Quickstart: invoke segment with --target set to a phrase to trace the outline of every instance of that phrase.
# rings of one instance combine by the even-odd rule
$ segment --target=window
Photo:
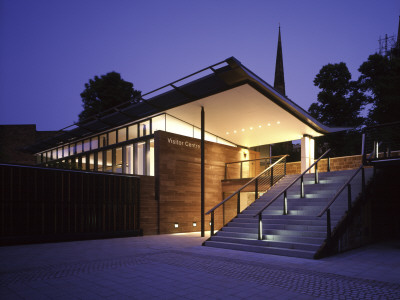
[[[122,148],[116,148],[116,167],[115,172],[118,173],[122,173],[123,162],[122,157]]]
[[[56,149],[53,149],[51,153],[51,159],[53,160],[57,159],[57,153]]]
[[[106,161],[104,162],[105,164],[105,172],[112,172],[112,150],[107,150],[106,153]]]
[[[86,139],[85,141],[84,139],[83,146],[83,151],[90,151],[90,139]]]
[[[116,143],[116,131],[112,131],[108,133],[108,145],[112,145]]]
[[[134,164],[135,166],[134,159],[134,146],[132,145],[127,145],[126,148],[125,157],[126,155],[125,162],[126,160],[125,167],[125,173],[128,174],[134,174]]]
[[[137,130],[137,125],[135,124],[136,125],[129,126],[128,129],[128,138],[129,140],[136,139],[138,136],[137,132],[138,128]]]
[[[69,147],[69,155],[73,155],[76,154],[75,149],[75,144],[70,144]]]
[[[146,146],[145,142],[140,142],[142,143],[138,143],[135,145],[136,147],[135,167],[135,174],[140,175],[145,175],[145,164],[146,162],[145,157],[146,159],[145,152],[145,146]]]
[[[162,130],[165,131],[165,114],[158,116],[152,118],[152,133],[153,133],[158,130]]]
[[[98,143],[99,137],[97,136],[92,138],[91,139],[91,149],[93,150],[98,148]]]
[[[104,170],[103,165],[104,167],[103,160],[103,152],[101,151],[99,152],[98,153],[98,171],[103,172]]]
[[[69,156],[69,148],[67,144],[65,147],[64,145],[63,152],[63,157],[65,157]]]
[[[76,152],[77,154],[82,153],[82,142],[78,142],[76,145]]]
[[[127,129],[125,128],[121,128],[123,129],[119,129],[118,132],[118,143],[126,141],[126,133]]]
[[[139,135],[142,136],[140,137],[145,136],[150,134],[150,121],[148,120],[149,121],[141,122],[139,126],[140,130]]]
[[[104,147],[108,145],[107,140],[107,134],[102,134],[104,135],[100,135],[100,147]]]
[[[90,171],[94,171],[95,167],[94,169],[94,155],[93,153],[89,155],[89,169]]]
[[[190,137],[193,137],[193,126],[187,123],[168,115],[166,117],[166,124],[167,126],[166,131]]]

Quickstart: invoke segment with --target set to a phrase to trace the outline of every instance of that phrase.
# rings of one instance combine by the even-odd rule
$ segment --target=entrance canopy
[[[167,113],[191,124],[200,127],[200,116],[201,106],[205,111],[205,130],[215,135],[241,146],[249,147],[300,139],[305,135],[310,136],[318,136],[343,129],[333,129],[325,126],[314,119],[305,111],[285,96],[280,94],[272,87],[244,66],[236,58],[232,57],[224,61],[199,71],[144,95],[138,103],[124,103],[94,117],[60,130],[58,134],[27,149],[35,153],[69,142],[80,139],[162,113]]]

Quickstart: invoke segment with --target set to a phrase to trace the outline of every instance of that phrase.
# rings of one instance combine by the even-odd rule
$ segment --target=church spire
[[[284,74],[283,65],[283,58],[282,53],[281,38],[280,25],[279,28],[278,43],[276,61],[275,72],[274,87],[277,91],[283,95],[286,95],[285,90]]]

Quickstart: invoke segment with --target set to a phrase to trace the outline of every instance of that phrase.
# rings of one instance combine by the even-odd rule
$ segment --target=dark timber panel
[[[93,238],[136,235],[140,233],[139,210],[139,177],[133,176],[63,170],[0,164],[0,244],[66,240],[71,240],[85,238]]]

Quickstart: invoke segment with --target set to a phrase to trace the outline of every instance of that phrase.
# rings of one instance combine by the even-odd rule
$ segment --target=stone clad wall
[[[157,234],[158,232],[157,227],[158,229],[157,219],[158,211],[158,207],[157,203],[155,199],[155,176],[140,176],[140,227],[143,231],[143,235],[148,235]]]
[[[199,140],[161,131],[155,132],[155,170],[156,190],[158,184],[158,191],[156,195],[159,199],[160,219],[160,233],[166,233],[200,231],[201,212],[200,199],[201,153]],[[258,152],[257,152],[210,142],[205,142],[205,213],[222,200],[222,195],[221,180],[223,180],[225,175],[225,162],[239,161],[246,159],[252,159],[260,157]],[[222,210],[216,212],[215,220],[216,230],[222,225]],[[210,215],[206,216],[205,230],[209,230]],[[179,223],[179,228],[175,228],[174,223]],[[193,227],[193,222],[196,222],[197,226]],[[245,159],[244,152],[248,153]]]

